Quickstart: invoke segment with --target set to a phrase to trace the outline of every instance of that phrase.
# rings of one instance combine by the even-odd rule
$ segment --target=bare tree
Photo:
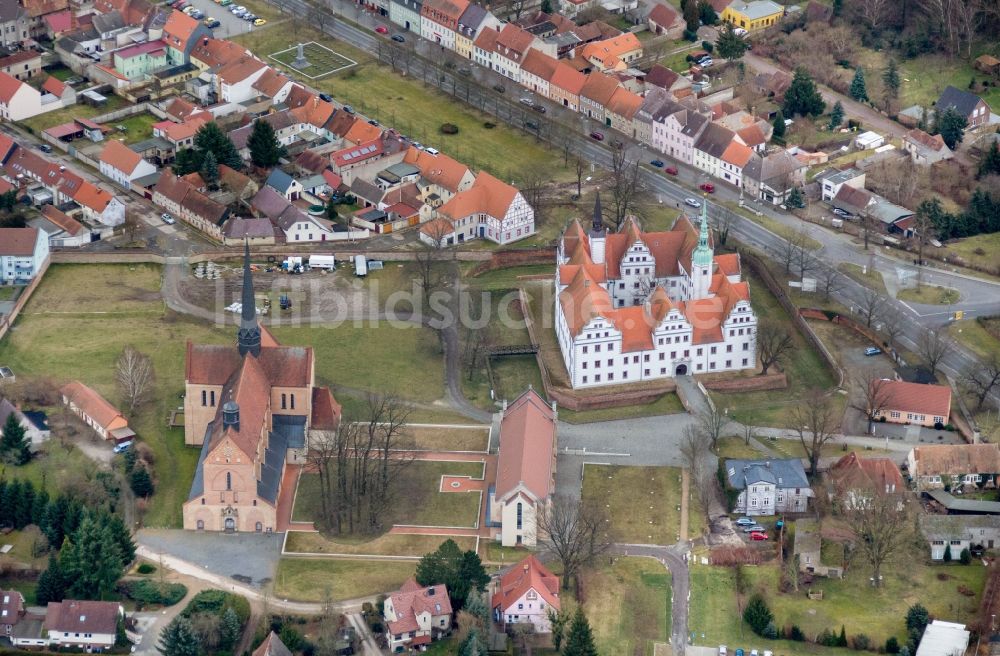
[[[823,445],[833,439],[837,423],[836,413],[831,398],[820,390],[809,390],[792,409],[791,413],[792,429],[797,433],[810,464],[810,475],[816,475]]]
[[[881,30],[888,15],[888,11],[891,5],[890,0],[861,0],[856,6],[861,17],[868,25],[873,32],[877,33]]]
[[[686,432],[699,438],[713,451],[717,450],[719,441],[730,427],[731,423],[727,415],[719,411],[715,405],[706,405],[703,409],[693,414],[695,422],[687,428]]]
[[[863,288],[862,295],[858,302],[858,314],[864,319],[866,327],[871,328],[874,322],[881,317],[884,310],[888,304],[888,299],[881,293],[877,290],[867,286]]]
[[[994,354],[987,359],[973,364],[964,371],[960,381],[962,385],[977,401],[977,409],[982,409],[986,400],[994,389],[1000,388],[1000,357]]]
[[[610,188],[613,214],[612,220],[616,228],[620,228],[628,215],[636,213],[641,195],[645,191],[640,174],[640,167],[638,159],[631,159],[624,145],[617,145],[612,148],[612,164]]]
[[[955,348],[955,343],[944,327],[922,328],[917,341],[917,352],[925,361],[932,372],[936,374],[941,363]]]
[[[715,228],[715,236],[717,237],[719,245],[725,246],[734,223],[735,213],[727,210],[723,210],[718,217]]]
[[[136,240],[140,226],[140,222],[137,215],[134,211],[126,211],[123,226],[122,224],[123,233],[129,243],[134,243]]]
[[[834,294],[840,291],[844,288],[846,283],[844,275],[833,266],[824,266],[819,267],[817,274],[817,287],[822,294],[825,301],[829,301]]]
[[[472,380],[474,373],[485,366],[485,362],[490,354],[490,349],[493,343],[492,324],[488,324],[480,326],[473,322],[467,324],[463,322],[462,326],[463,340],[463,362],[466,367],[468,379]]]
[[[794,347],[794,339],[787,326],[772,319],[762,319],[757,328],[757,350],[761,365],[761,374],[766,375],[771,367],[780,363]]]
[[[116,363],[116,380],[125,403],[128,407],[130,413],[146,401],[152,389],[155,377],[153,364],[150,357],[140,352],[130,344],[126,344]]]
[[[564,589],[569,589],[571,580],[576,577],[581,568],[589,563],[611,545],[606,532],[606,514],[599,504],[586,502],[563,495],[556,495],[546,509],[540,511],[537,518],[538,530],[538,542],[545,551],[561,562],[563,569],[562,585]]]
[[[904,554],[907,546],[914,541],[914,522],[905,499],[901,494],[888,493],[883,489],[859,489],[846,491],[843,507],[843,517],[854,536],[853,546],[871,566],[873,585],[879,588],[882,584],[881,568],[895,556]]]
[[[926,212],[922,212],[918,210],[914,217],[912,240],[917,249],[917,271],[916,282],[918,289],[922,286],[923,278],[923,271],[924,260],[923,255],[926,244],[932,238],[933,222]]]
[[[678,448],[684,467],[688,469],[694,479],[699,479],[705,467],[706,461],[711,452],[710,447],[710,442],[704,439],[697,427],[688,425],[685,430]]]
[[[869,368],[858,372],[854,377],[854,381],[857,387],[858,394],[852,402],[852,406],[864,414],[868,422],[868,432],[873,433],[873,422],[877,421],[883,411],[887,410],[891,399],[890,388],[891,381],[886,379],[874,369]]]
[[[576,176],[577,188],[577,200],[582,196],[582,181],[588,167],[588,163],[581,155],[577,155],[574,159],[573,165],[573,169]]]
[[[900,337],[904,334],[906,325],[906,317],[895,307],[888,304],[880,311],[880,332],[884,335],[887,347],[892,351],[892,356],[895,361],[896,358],[896,345]]]
[[[759,420],[759,412],[753,405],[740,411],[740,423],[743,428],[743,436],[746,445],[750,445],[751,440],[756,437]]]

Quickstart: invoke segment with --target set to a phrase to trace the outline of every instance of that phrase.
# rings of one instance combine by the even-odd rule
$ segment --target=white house
[[[52,100],[46,103],[42,103],[43,97],[38,90],[24,82],[0,71],[0,119],[11,121],[18,121],[27,119],[42,113],[61,108],[63,104],[61,100],[50,94],[45,97]]]
[[[741,279],[741,266],[738,254],[714,255],[704,209],[699,230],[685,217],[680,217],[669,232],[643,233],[634,219],[628,219],[620,232],[608,234],[604,226],[598,197],[591,229],[587,232],[575,221],[564,234],[557,252],[555,323],[558,341],[571,385],[578,388],[666,379],[689,374],[753,369],[756,365],[756,317],[751,306],[749,284]]]
[[[245,55],[236,60],[226,64],[221,68],[216,75],[219,98],[222,103],[242,103],[262,95],[254,88],[254,84],[270,69],[265,63],[249,55]]]
[[[769,516],[778,513],[803,512],[807,510],[808,500],[813,494],[800,459],[779,459],[766,461],[727,459],[725,465],[728,488],[740,491],[731,511],[752,516],[764,515]]]
[[[134,180],[153,174],[157,171],[157,167],[151,163],[143,159],[141,155],[127,147],[124,143],[116,140],[109,140],[99,156],[100,172],[127,190],[131,189],[131,184]]]
[[[0,399],[0,435],[3,435],[3,427],[9,416],[13,413],[19,425],[25,430],[25,437],[30,440],[32,446],[37,447],[50,436],[50,431],[33,423],[29,418],[6,399]]]
[[[816,181],[821,184],[821,196],[823,201],[832,201],[840,191],[842,187],[846,186],[855,189],[864,189],[866,177],[865,173],[854,167],[842,170],[828,169],[822,172],[816,177]]]
[[[438,215],[450,220],[454,226],[455,240],[461,242],[481,237],[499,244],[507,244],[525,238],[535,233],[534,211],[520,192],[514,187],[505,183],[485,172],[481,172],[468,190],[459,192],[438,209]]]
[[[968,648],[970,643],[971,633],[963,624],[948,622],[936,619],[927,625],[921,638],[915,656],[963,656]]]
[[[693,164],[695,156],[695,144],[711,121],[711,110],[695,99],[685,98],[677,102],[667,102],[652,113],[651,145],[658,151],[687,164]]]
[[[385,600],[384,615],[387,625],[387,636],[390,653],[429,644],[450,631],[452,609],[446,586],[442,584],[426,587],[422,587],[411,578],[403,584],[399,591],[393,593]]]
[[[932,560],[939,561],[944,559],[946,550],[950,552],[951,559],[958,561],[963,550],[978,547],[989,550],[1000,547],[1000,515],[942,515],[922,513],[920,517],[920,529],[928,543]]]
[[[494,581],[491,605],[494,620],[506,626],[515,624],[532,623],[535,633],[548,633],[552,631],[548,615],[550,609],[560,611],[559,587],[559,579],[546,568],[533,554],[512,567],[505,573]]]
[[[31,647],[40,646],[91,651],[102,651],[114,647],[119,622],[124,619],[124,609],[116,602],[65,600],[61,602],[49,602],[43,621],[22,622],[23,626],[11,636],[12,644],[19,647]]]
[[[958,488],[967,485],[975,485],[982,482],[995,482],[1000,472],[1000,445],[989,443],[980,444],[926,445],[914,447],[907,456],[908,474],[918,491],[938,489],[945,487]]]
[[[103,439],[120,439],[135,435],[128,427],[128,423],[120,411],[113,406],[96,391],[77,381],[73,381],[63,386],[60,390],[63,403]]]
[[[908,153],[915,164],[923,166],[930,166],[937,162],[951,158],[954,154],[945,144],[940,134],[931,135],[919,129],[915,128],[905,134],[903,138],[903,148]]]
[[[548,506],[554,486],[556,435],[556,411],[554,402],[550,407],[534,390],[529,389],[504,409],[500,427],[499,458],[496,483],[490,505],[490,525],[500,529],[496,535],[503,546],[535,546],[537,538],[537,518]]]
[[[29,222],[29,226],[38,228],[46,232],[50,247],[57,247],[68,248],[79,247],[89,243],[93,240],[91,229],[66,214],[51,204],[44,204],[41,209],[42,216]]]
[[[15,284],[27,284],[42,271],[49,258],[49,242],[45,232],[36,228],[0,228],[0,285]]]

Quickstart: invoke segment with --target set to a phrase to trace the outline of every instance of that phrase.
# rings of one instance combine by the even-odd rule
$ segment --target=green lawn
[[[480,540],[480,557],[485,562],[507,565],[518,562],[534,552],[524,547],[505,547],[495,540]]]
[[[671,576],[664,566],[654,559],[632,557],[615,559],[615,564],[584,572],[583,587],[586,597],[584,608],[591,623],[599,654],[626,654],[630,656],[654,656],[654,642],[667,642],[670,635],[671,619]]]
[[[882,293],[886,293],[886,288],[882,274],[876,270],[872,270],[864,273],[862,267],[858,265],[849,263],[843,263],[838,266],[838,270],[863,285],[876,290]]]
[[[974,52],[972,59],[967,61],[959,58],[951,58],[936,54],[926,54],[912,60],[898,59],[902,85],[899,103],[900,110],[916,103],[928,108],[933,105],[947,86],[952,85],[965,90],[974,76],[980,82],[988,77],[972,68],[971,61],[982,52]],[[877,52],[859,48],[858,53],[868,80],[880,80],[885,66],[886,56],[884,52]],[[977,92],[991,107],[996,107],[1000,101],[1000,88],[993,86],[983,91]]]
[[[0,286],[0,301],[10,301],[15,299],[15,298],[23,287],[10,285]]]
[[[112,134],[115,139],[124,137],[125,144],[133,144],[152,137],[152,125],[161,120],[149,113],[144,112],[118,120],[109,126],[115,131]],[[116,129],[119,125],[123,126],[127,129],[123,132]]]
[[[121,97],[113,94],[106,94],[107,102],[104,106],[96,107],[81,103],[42,114],[20,122],[23,125],[37,132],[72,120],[76,117],[89,118],[121,109],[129,105],[128,101]]]
[[[351,541],[329,539],[318,533],[290,531],[286,540],[285,551],[289,553],[346,554],[363,556],[368,555],[384,555],[420,557],[437,549],[446,538],[438,536],[403,534],[386,534],[372,540],[364,541]],[[453,538],[463,551],[476,549],[476,538],[458,536]]]
[[[967,262],[987,266],[993,262],[994,273],[1000,272],[1000,267],[997,263],[1000,259],[1000,232],[979,235],[949,242],[946,247],[947,251],[957,255]]]
[[[919,287],[908,288],[900,290],[896,295],[899,300],[924,304],[941,305],[950,305],[959,301],[962,298],[958,291],[952,288],[924,284]]]
[[[681,469],[669,467],[637,467],[602,465],[588,465],[585,470],[582,491],[582,499],[603,505],[609,521],[608,535],[616,542],[646,544],[672,544],[679,540]]]
[[[37,589],[38,585],[37,580],[30,580],[19,578],[8,578],[4,577],[0,579],[0,590],[17,590],[24,596],[26,606],[37,606]]]
[[[488,445],[489,433],[489,427],[477,428],[430,426],[406,426],[407,435],[413,442],[414,448],[425,450],[444,451],[485,451]]]
[[[374,62],[372,57],[338,40],[333,40],[296,21],[286,21],[233,39],[267,60],[271,54],[300,42],[317,41],[360,64],[341,73],[310,82],[314,86],[333,95],[337,100],[353,105],[358,111],[442,151],[474,169],[485,169],[503,179],[510,179],[526,166],[549,166],[553,172],[558,170],[568,177],[568,170],[562,166],[562,159],[550,148],[499,122],[493,129],[484,128],[484,123],[497,121],[470,109],[437,90],[423,85],[419,80],[406,78]],[[438,130],[443,123],[452,123],[460,129],[457,135],[444,135]]]
[[[992,355],[1000,356],[1000,341],[987,331],[980,322],[974,319],[969,319],[949,324],[949,333],[964,346],[981,357],[988,357]]]
[[[463,281],[471,287],[478,290],[495,291],[504,292],[515,289],[519,286],[519,278],[525,276],[534,276],[539,275],[554,276],[554,260],[551,264],[522,266],[497,269],[472,277],[465,277]]]
[[[52,265],[12,331],[0,345],[0,360],[24,377],[47,376],[57,383],[77,379],[95,388],[114,404],[121,400],[114,381],[114,363],[126,342],[152,357],[157,380],[152,400],[128,418],[132,427],[153,452],[156,489],[144,520],[147,526],[176,527],[181,524],[181,503],[186,499],[199,451],[183,446],[183,429],[167,429],[166,419],[170,410],[182,404],[185,340],[198,342],[231,343],[233,334],[165,312],[159,292],[160,267],[137,265]],[[48,476],[49,485],[71,485],[74,481]],[[45,463],[32,464],[37,477]],[[78,459],[86,470],[89,463]]]
[[[378,561],[283,558],[279,561],[274,583],[274,595],[278,598],[306,602],[341,601],[393,592],[415,573],[415,563],[403,561]]]
[[[710,392],[719,408],[728,408],[732,416],[739,422],[744,412],[754,411],[756,426],[783,426],[788,424],[788,412],[793,405],[796,392],[811,388],[829,389],[834,383],[833,375],[816,351],[809,346],[805,339],[792,324],[789,316],[761,280],[747,266],[744,270],[744,279],[748,281],[751,291],[751,302],[757,316],[785,324],[792,335],[794,346],[782,367],[788,379],[788,390],[739,393],[726,393]]]
[[[483,476],[483,463],[469,462],[414,461],[395,476],[400,497],[406,499],[405,503],[397,503],[388,511],[384,522],[386,526],[398,524],[432,526],[473,527],[479,518],[480,495],[475,492],[439,492],[441,475],[468,476],[478,479]],[[293,520],[298,521],[314,521],[320,514],[319,477],[314,474],[304,474],[300,479],[293,512]]]
[[[960,622],[976,613],[986,577],[986,569],[979,565],[961,566],[926,565],[922,556],[901,559],[900,564],[885,569],[883,589],[873,589],[868,582],[869,570],[863,563],[855,563],[843,580],[831,580],[816,576],[811,588],[824,591],[824,600],[810,601],[802,587],[799,592],[782,593],[778,591],[778,571],[775,565],[744,567],[747,584],[743,604],[754,591],[763,594],[780,628],[797,624],[810,639],[826,628],[836,631],[843,625],[849,637],[863,632],[872,639],[875,646],[882,645],[890,635],[895,635],[903,644],[905,635],[904,616],[909,606],[918,602],[925,605],[934,618]],[[756,636],[742,623],[738,612],[734,569],[706,566],[696,566],[691,569],[691,598],[688,629],[696,634],[698,644],[739,646],[770,649],[782,654],[847,654],[849,650],[818,647],[809,643],[764,640]],[[958,592],[959,586],[965,586],[976,593],[969,598]],[[939,574],[946,575],[946,580],[940,580]]]
[[[763,456],[761,451],[754,448],[754,441],[747,445],[742,437],[723,437],[719,442],[717,453],[720,458],[754,459]]]
[[[577,424],[656,416],[670,415],[683,412],[683,407],[675,393],[670,392],[663,395],[657,400],[650,403],[613,408],[579,411],[574,411],[564,408],[560,409],[560,419]]]

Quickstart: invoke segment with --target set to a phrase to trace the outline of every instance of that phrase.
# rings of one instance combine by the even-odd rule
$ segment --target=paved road
[[[672,596],[672,617],[671,644],[675,656],[683,656],[687,645],[688,625],[688,605],[690,594],[690,584],[687,560],[689,551],[687,544],[680,543],[670,546],[616,544],[611,551],[619,555],[650,557],[662,563],[671,572]]]

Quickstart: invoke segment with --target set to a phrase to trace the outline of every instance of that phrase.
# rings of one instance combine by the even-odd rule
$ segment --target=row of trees
[[[214,121],[202,126],[195,134],[193,147],[180,150],[173,165],[174,172],[180,176],[198,172],[211,189],[218,189],[219,165],[223,164],[238,171],[243,169],[243,159],[230,138],[218,126]],[[267,121],[259,120],[253,123],[253,127],[247,142],[251,160],[254,165],[261,168],[274,168],[286,154],[286,150],[277,139],[274,129]]]
[[[25,428],[21,425],[14,412],[10,412],[2,428],[2,438],[0,438],[0,460],[7,464],[21,465],[25,464],[31,459],[30,440],[27,436]]]
[[[946,212],[938,198],[923,201],[917,208],[918,220],[923,219],[929,223],[931,233],[941,239],[961,238],[986,233],[1000,232],[1000,195],[978,187],[973,193],[965,210],[957,213]]]

